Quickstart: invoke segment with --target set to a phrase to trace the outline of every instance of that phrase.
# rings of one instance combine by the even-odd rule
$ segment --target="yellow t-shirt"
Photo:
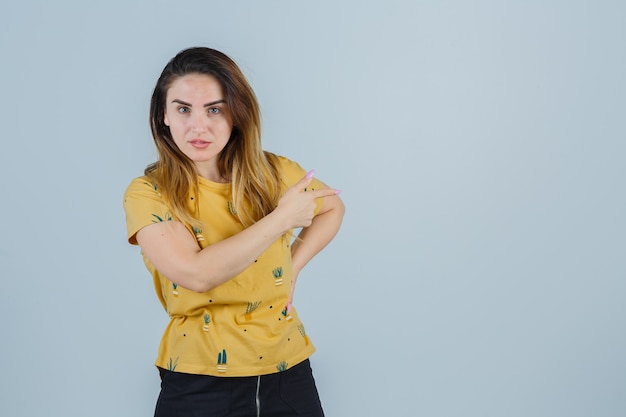
[[[277,240],[243,272],[225,283],[205,293],[198,293],[176,285],[159,273],[144,255],[144,261],[153,278],[157,295],[170,318],[160,344],[156,366],[178,372],[219,376],[253,376],[283,371],[307,359],[315,351],[294,308],[287,313],[285,308],[292,283],[290,237],[286,235]],[[200,247],[204,248],[244,230],[232,206],[230,185],[211,182],[199,177],[198,201],[200,209],[200,220],[209,227],[205,230],[194,230],[187,224],[188,231],[194,235]],[[158,189],[144,176],[133,180],[126,190],[124,201],[129,243],[136,244],[135,235],[142,228],[157,222],[175,220],[161,199]],[[300,180],[306,173],[298,164],[279,156],[284,184],[288,187]],[[322,188],[322,184],[314,179],[310,188]],[[317,212],[322,203],[318,200]]]

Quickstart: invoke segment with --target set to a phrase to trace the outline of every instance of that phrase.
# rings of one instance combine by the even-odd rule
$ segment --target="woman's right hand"
[[[313,190],[308,188],[313,178],[314,171],[311,171],[294,185],[288,188],[281,198],[275,211],[285,221],[287,230],[295,228],[306,227],[310,226],[315,215],[316,199],[337,195],[339,191],[329,188]]]

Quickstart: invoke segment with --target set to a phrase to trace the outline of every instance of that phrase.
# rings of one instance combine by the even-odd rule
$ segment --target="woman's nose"
[[[199,133],[204,132],[208,130],[207,121],[203,114],[195,114],[191,119],[191,123],[192,123],[191,127],[194,132]]]

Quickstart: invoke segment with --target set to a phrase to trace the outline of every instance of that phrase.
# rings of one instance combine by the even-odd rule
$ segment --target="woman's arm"
[[[173,282],[185,288],[199,292],[207,291],[229,280],[243,271],[250,265],[282,235],[290,229],[312,225],[316,199],[336,195],[336,190],[326,189],[306,192],[302,190],[311,183],[311,178],[305,177],[286,191],[275,210],[248,228],[229,238],[201,249],[194,238],[181,222],[173,221],[158,223],[144,227],[137,234],[137,241],[145,255],[158,271]]]
[[[295,285],[298,275],[305,265],[332,240],[338,231],[342,222],[345,210],[345,206],[339,197],[335,195],[324,199],[319,213],[314,218],[310,226],[304,227],[292,245],[291,251],[292,253],[293,279],[288,308],[292,302]]]

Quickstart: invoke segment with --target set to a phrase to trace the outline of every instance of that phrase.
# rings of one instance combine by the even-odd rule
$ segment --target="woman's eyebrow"
[[[212,106],[216,104],[224,103],[227,101],[224,99],[220,99],[206,104],[203,106],[206,107]]]
[[[205,104],[204,105],[203,107],[208,107],[217,104],[224,103],[226,102],[225,99],[221,99]],[[191,104],[178,99],[174,99],[173,101],[172,99],[172,103],[177,103],[185,106],[192,107],[192,105]]]

